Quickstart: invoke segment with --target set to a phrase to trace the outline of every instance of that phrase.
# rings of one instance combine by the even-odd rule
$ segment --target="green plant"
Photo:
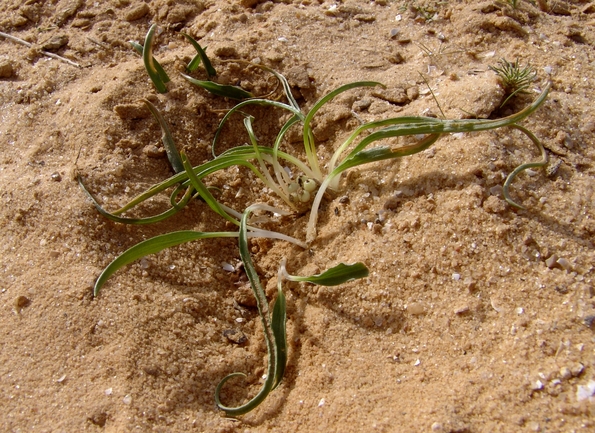
[[[503,107],[514,95],[521,93],[528,93],[527,90],[535,79],[537,74],[533,68],[529,65],[522,67],[520,67],[518,58],[514,63],[509,62],[504,58],[499,61],[499,66],[490,65],[489,68],[497,74],[501,81],[505,92],[506,98],[502,104]]]
[[[312,127],[312,121],[321,108],[342,93],[358,87],[383,86],[378,82],[364,81],[346,84],[325,95],[304,114],[293,96],[288,82],[281,74],[264,66],[256,66],[272,74],[279,80],[286,102],[263,98],[253,98],[242,101],[229,110],[220,122],[212,146],[213,160],[193,167],[186,155],[178,151],[166,121],[150,102],[144,101],[161,128],[163,145],[175,174],[145,191],[118,210],[109,212],[101,206],[84,184],[83,179],[79,175],[79,183],[100,213],[107,218],[120,223],[137,224],[148,224],[164,220],[183,209],[193,199],[200,198],[220,217],[238,227],[238,231],[218,232],[176,231],[151,238],[128,249],[109,264],[97,279],[94,289],[95,297],[107,280],[119,269],[140,258],[186,242],[219,237],[238,238],[240,257],[251,285],[263,325],[268,354],[268,373],[262,388],[257,395],[241,406],[234,408],[223,405],[220,400],[221,389],[229,379],[244,374],[235,373],[224,378],[219,384],[215,393],[216,404],[229,416],[241,415],[257,407],[280,382],[283,376],[287,359],[285,330],[286,316],[285,300],[281,285],[283,280],[325,285],[335,285],[367,276],[369,271],[362,262],[351,265],[340,264],[319,275],[305,277],[289,275],[283,261],[279,269],[277,297],[270,315],[267,299],[249,254],[248,241],[249,237],[264,237],[287,241],[304,248],[316,239],[317,214],[326,189],[339,189],[341,176],[348,169],[383,160],[399,158],[421,152],[433,144],[444,134],[464,132],[476,132],[505,127],[517,128],[539,148],[542,159],[519,166],[507,178],[504,184],[504,197],[512,206],[523,208],[510,198],[509,189],[514,178],[525,169],[546,165],[547,155],[539,140],[529,131],[518,123],[530,115],[544,102],[550,87],[549,83],[534,102],[516,114],[497,120],[449,120],[412,116],[378,120],[361,125],[338,147],[326,165],[321,164]],[[206,182],[209,176],[220,171],[239,166],[247,168],[273,192],[277,195],[290,211],[262,204],[253,204],[240,212],[216,200]],[[271,212],[283,215],[298,211],[306,207],[311,208],[306,230],[306,242],[276,231],[261,229],[248,221],[253,212]],[[270,147],[259,144],[253,129],[253,118],[239,110],[249,105],[269,106],[283,109],[290,114]],[[250,144],[233,147],[220,154],[216,153],[216,146],[223,127],[231,116],[238,113],[243,115],[243,121]],[[141,218],[123,216],[140,204],[163,192],[168,192],[171,207],[160,214]],[[280,149],[289,128],[301,125],[305,157],[304,161]],[[148,34],[143,51],[143,59],[149,75],[159,90],[158,83],[164,84],[165,74],[151,54],[151,38]],[[386,140],[405,136],[419,137],[416,143],[395,147],[386,144]],[[201,47],[197,55],[203,64],[211,65]],[[191,67],[197,67],[197,61],[193,58]],[[372,148],[371,144],[384,142]]]

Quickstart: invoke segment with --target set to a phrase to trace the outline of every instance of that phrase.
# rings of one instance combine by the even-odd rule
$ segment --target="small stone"
[[[64,2],[60,2],[60,6],[57,11],[54,17],[54,21],[58,26],[62,26],[69,18],[73,16],[80,7],[83,6],[83,0],[68,0]]]
[[[124,400],[122,400],[124,404],[129,405],[132,403],[132,397],[130,395],[126,395],[123,399]]]
[[[58,182],[62,180],[62,178],[59,172],[55,172],[51,174],[51,179],[54,181]]]
[[[12,77],[14,73],[14,69],[13,64],[10,60],[6,59],[2,59],[1,61],[0,59],[0,78],[8,78]]]
[[[579,385],[578,384],[576,393],[577,399],[579,402],[590,398],[591,397],[595,395],[595,382],[594,380],[590,380],[586,385]]]
[[[239,56],[236,48],[232,45],[225,43],[226,44],[217,45],[213,46],[213,52],[215,56],[220,57],[227,58],[231,57],[234,58],[238,58]]]
[[[366,110],[372,105],[372,101],[367,98],[363,98],[365,99],[358,100],[353,103],[352,107],[355,111],[360,112]]]
[[[556,262],[558,259],[557,255],[553,254],[545,261],[546,266],[551,269],[555,267],[556,266]]]
[[[166,22],[173,24],[182,23],[186,21],[187,17],[193,13],[193,8],[189,6],[181,5],[175,5],[167,14]],[[200,13],[200,7],[198,11]],[[199,4],[201,3],[196,3]]]
[[[408,304],[406,308],[407,312],[408,312],[413,315],[420,315],[425,314],[426,311],[422,303],[414,302],[409,304]]]
[[[165,150],[154,145],[151,144],[144,147],[143,150],[144,153],[147,157],[157,159],[161,158],[165,156]]]
[[[123,120],[132,120],[143,119],[148,118],[151,114],[147,107],[143,104],[118,104],[113,109],[116,114]]]
[[[140,3],[130,8],[125,14],[123,18],[127,21],[134,21],[142,18],[147,15],[151,11],[147,3]]]
[[[496,213],[496,214],[504,212],[506,209],[506,202],[493,195],[485,200],[483,204],[484,210],[490,213]]]
[[[104,427],[106,423],[107,419],[107,413],[102,411],[98,411],[89,417],[88,418],[89,421],[95,425],[99,426],[100,427]]]
[[[558,265],[567,271],[571,269],[572,267],[571,263],[566,259],[564,258],[558,258],[560,259],[556,260],[556,264]]]
[[[91,25],[91,21],[89,19],[85,18],[78,18],[74,20],[73,20],[71,25],[73,26],[71,27],[82,28],[86,28],[90,26]]]
[[[363,22],[370,23],[368,22],[373,22],[377,19],[376,18],[373,14],[355,14],[353,18],[358,21]]]
[[[467,313],[470,310],[468,305],[463,305],[458,307],[454,310],[455,314],[460,315]]]
[[[223,336],[224,336],[231,342],[237,344],[242,344],[246,342],[247,338],[243,332],[239,330],[235,329],[230,329],[223,331]]]
[[[14,303],[15,307],[19,312],[24,308],[28,307],[31,303],[31,300],[25,296],[21,295],[15,299]]]
[[[259,0],[240,0],[240,4],[244,7],[249,8],[251,8],[255,6],[259,3]]]
[[[50,51],[55,51],[59,49],[68,44],[69,40],[68,36],[66,35],[55,35],[42,45],[42,49]]]
[[[393,88],[391,89],[387,89],[380,91],[373,91],[372,95],[378,98],[386,101],[392,104],[401,105],[408,104],[410,100],[405,90],[401,88]]]
[[[590,328],[592,327],[594,322],[595,322],[595,315],[587,315],[583,320],[584,324],[588,327]]]
[[[234,292],[234,299],[239,305],[247,307],[256,307],[256,300],[254,296],[251,288],[249,284],[241,286]]]
[[[139,141],[127,139],[123,139],[116,143],[116,147],[122,148],[125,149],[133,149],[138,148],[141,144]]]
[[[560,370],[559,375],[560,373],[560,378],[563,380],[567,380],[572,377],[572,374],[569,368],[567,367],[562,367]]]
[[[584,370],[584,365],[578,362],[570,366],[570,371],[573,377],[578,377]]]
[[[414,100],[416,100],[419,96],[419,89],[417,86],[413,86],[406,89],[406,93],[408,98],[413,101]]]

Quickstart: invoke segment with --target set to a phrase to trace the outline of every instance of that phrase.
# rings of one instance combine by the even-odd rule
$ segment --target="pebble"
[[[142,18],[150,12],[150,9],[147,3],[141,2],[130,9],[125,13],[124,18],[127,21],[134,21]]]
[[[12,77],[14,73],[14,69],[13,64],[10,60],[6,59],[2,59],[1,61],[0,59],[0,78],[8,78]]]
[[[577,385],[577,392],[576,390],[577,401],[582,401],[594,396],[595,394],[595,382],[594,380],[590,380],[586,385]]]
[[[55,51],[68,44],[69,40],[69,39],[67,35],[55,35],[42,45],[42,49],[50,51]]]
[[[468,312],[469,312],[469,306],[467,305],[464,305],[457,307],[454,311],[455,314],[460,315],[464,314]]]
[[[143,150],[144,153],[147,157],[156,159],[161,158],[165,156],[165,150],[156,146],[151,144],[144,147]]]
[[[237,344],[242,344],[246,342],[247,338],[245,334],[241,331],[236,329],[228,329],[224,331],[223,332],[223,336],[224,336],[231,342]]]
[[[16,309],[20,312],[23,308],[27,307],[31,304],[31,300],[25,296],[21,295],[15,299],[14,304]]]
[[[62,178],[59,172],[55,172],[51,174],[51,179],[54,181],[58,182],[62,180]]]
[[[425,313],[425,309],[423,305],[420,303],[414,302],[409,304],[408,304],[406,308],[407,312],[408,312],[413,315],[421,315]]]

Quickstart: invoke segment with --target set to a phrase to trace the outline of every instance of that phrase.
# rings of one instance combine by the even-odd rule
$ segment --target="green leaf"
[[[180,211],[192,198],[193,189],[190,186],[186,191],[182,199],[175,204],[175,206],[160,214],[151,217],[141,218],[127,218],[118,216],[118,213],[122,213],[127,209],[121,209],[113,213],[106,211],[97,201],[84,184],[80,175],[77,178],[77,179],[81,188],[87,195],[99,213],[106,218],[112,221],[120,223],[136,225],[141,225],[150,224],[165,220]],[[174,197],[172,193],[172,203]]]
[[[234,373],[225,377],[216,388],[215,399],[217,406],[225,412],[227,416],[233,417],[247,413],[259,406],[273,389],[280,381],[285,368],[286,358],[285,341],[285,329],[279,329],[285,326],[285,304],[284,297],[278,298],[273,309],[274,327],[268,314],[268,301],[251,258],[248,243],[247,221],[253,207],[248,207],[244,213],[240,222],[239,243],[240,256],[257,302],[257,306],[263,327],[268,356],[268,364],[266,380],[258,394],[244,404],[235,408],[224,406],[220,400],[220,393],[223,386],[230,378],[241,376],[246,376],[242,373]]]
[[[159,76],[164,83],[168,83],[170,80],[169,76],[167,74],[158,61],[157,61],[154,56],[152,59],[154,64],[155,69],[157,72]],[[143,46],[140,44],[134,41],[129,41],[129,42],[134,49],[142,56],[143,56]]]
[[[226,85],[222,85],[209,81],[198,80],[191,77],[185,74],[181,74],[185,79],[191,83],[203,88],[213,94],[219,96],[226,97],[232,99],[241,100],[254,97],[252,96],[254,95],[250,93],[241,88],[236,86]]]
[[[234,224],[239,225],[239,224],[233,217],[228,214],[210,192],[204,184],[196,175],[186,155],[182,152],[181,156],[184,167],[191,183],[194,188],[205,201],[211,209],[224,218]]]
[[[287,361],[287,347],[286,324],[286,299],[281,287],[281,278],[278,281],[278,291],[277,298],[274,304],[271,317],[271,326],[278,352],[277,353],[277,367],[275,373],[275,380],[272,389],[275,389],[283,379]]]
[[[158,71],[152,56],[152,46],[154,34],[157,27],[154,23],[150,28],[146,36],[142,54],[143,56],[143,61],[148,74],[155,86],[160,93],[167,93],[167,88],[164,84],[169,81],[169,79],[161,67],[162,73],[166,75],[163,77]]]
[[[101,288],[109,278],[113,274],[122,267],[150,254],[155,254],[167,248],[171,247],[195,240],[212,238],[227,237],[238,237],[238,232],[208,232],[186,231],[177,231],[157,236],[141,242],[128,249],[109,264],[100,275],[95,284],[94,291],[94,296],[98,295]]]
[[[150,101],[143,99],[143,101],[159,124],[162,131],[162,141],[169,161],[175,173],[179,173],[185,171],[180,154],[175,144],[167,123],[161,114],[157,109]]]
[[[339,285],[351,280],[363,278],[369,276],[369,270],[363,263],[358,262],[353,264],[347,264],[341,263],[334,267],[320,274],[306,277],[286,275],[287,279],[294,281],[308,282],[314,284],[325,286],[334,286]]]
[[[187,66],[187,71],[191,72],[197,69],[201,61],[204,65],[207,72],[209,78],[217,75],[216,71],[212,65],[205,51],[196,40],[189,35],[184,33],[181,34],[186,37],[197,51],[197,54]]]

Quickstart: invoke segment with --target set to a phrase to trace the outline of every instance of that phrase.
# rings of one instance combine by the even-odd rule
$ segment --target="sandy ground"
[[[516,11],[502,1],[256,1],[188,0],[176,1],[3,0],[0,4],[0,30],[33,44],[28,48],[0,36],[0,260],[0,432],[126,432],[130,431],[281,432],[558,432],[591,431],[595,428],[594,164],[595,3],[586,1],[520,1]],[[369,278],[332,288],[287,283],[289,356],[286,378],[260,408],[236,421],[223,418],[214,403],[214,388],[225,375],[241,370],[249,376],[226,387],[222,398],[234,406],[258,392],[266,366],[266,352],[260,324],[241,270],[229,273],[222,264],[240,261],[235,240],[195,242],[148,257],[116,273],[95,299],[90,289],[100,272],[116,255],[145,238],[177,229],[231,230],[198,201],[170,220],[147,227],[113,223],[100,216],[74,180],[78,172],[106,209],[116,209],[140,191],[172,175],[161,146],[159,127],[137,101],[147,97],[163,112],[179,145],[196,165],[208,160],[216,125],[233,102],[208,95],[178,76],[194,53],[179,31],[193,35],[207,50],[220,73],[217,80],[263,94],[275,87],[273,79],[230,58],[262,63],[286,75],[304,110],[333,88],[357,80],[377,80],[388,88],[349,91],[325,107],[317,117],[315,131],[322,160],[361,122],[403,115],[442,115],[424,80],[429,83],[447,118],[503,116],[528,104],[551,78],[554,85],[546,103],[523,123],[542,140],[551,160],[547,170],[537,169],[516,178],[510,193],[528,209],[514,210],[501,197],[501,184],[516,165],[539,158],[534,146],[511,129],[444,137],[422,154],[352,170],[322,206],[317,237],[308,250],[276,241],[253,241],[252,252],[260,274],[273,296],[279,262],[286,257],[292,274],[313,274],[341,262],[363,261],[371,269]],[[256,201],[279,203],[250,172],[232,169],[208,179],[221,201],[241,209]],[[499,110],[504,92],[490,67],[502,58],[532,65],[538,74],[530,93]],[[158,96],[128,40],[142,41],[151,23],[160,25],[155,54],[172,78],[168,93]],[[278,109],[251,108],[260,141],[269,144],[286,117]],[[276,223],[276,229],[304,239],[307,212]],[[221,149],[247,142],[239,117],[223,131]],[[243,333],[248,341],[238,345],[223,335],[230,328]],[[164,203],[155,199],[136,215],[154,214]],[[80,67],[44,55],[42,49],[69,59]],[[299,156],[299,143],[287,142],[284,147]]]

